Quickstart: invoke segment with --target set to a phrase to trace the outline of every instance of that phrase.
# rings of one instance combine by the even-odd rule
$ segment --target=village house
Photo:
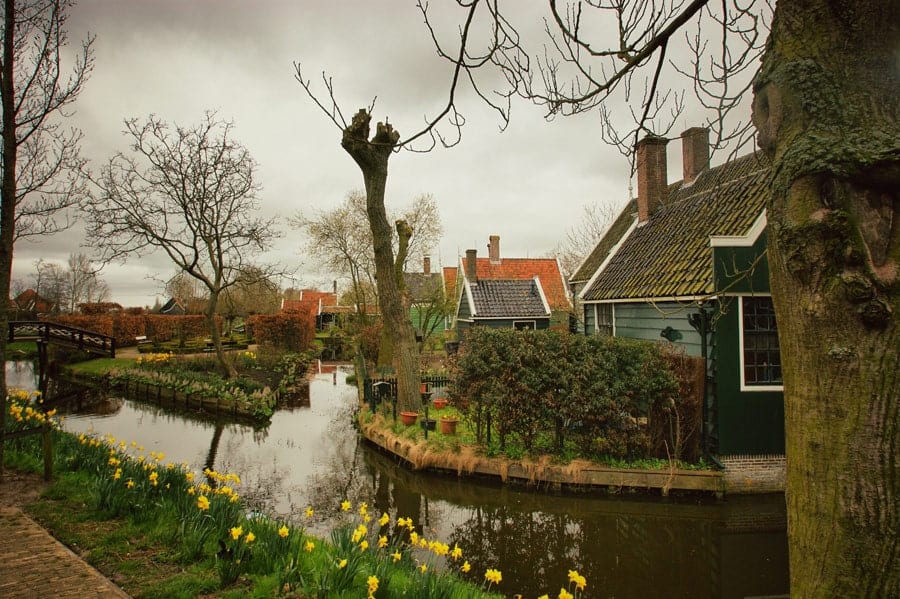
[[[784,465],[784,412],[781,361],[775,316],[768,281],[766,200],[770,167],[762,153],[749,154],[710,169],[708,129],[692,128],[682,134],[683,179],[668,185],[666,167],[666,139],[652,136],[642,139],[636,146],[638,197],[627,204],[615,222],[570,279],[579,307],[585,333],[672,342],[689,354],[707,359],[703,439],[712,457],[744,459],[763,456]]]

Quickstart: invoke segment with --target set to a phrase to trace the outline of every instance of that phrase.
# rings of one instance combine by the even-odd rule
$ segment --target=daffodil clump
[[[7,406],[9,418],[8,430],[13,430],[30,428],[47,424],[56,429],[59,429],[60,419],[56,417],[57,410],[53,409],[45,411],[42,407],[43,401],[38,391],[27,391],[10,387],[7,394]]]
[[[149,353],[140,355],[136,360],[136,364],[141,365],[157,365],[169,363],[172,359],[174,354],[170,352],[168,353]]]
[[[181,564],[204,564],[217,573],[221,588],[233,586],[271,588],[290,596],[391,598],[415,596],[468,598],[497,597],[503,590],[503,574],[493,567],[479,572],[465,557],[463,548],[427,537],[413,519],[370,509],[369,504],[345,501],[335,508],[339,521],[327,540],[308,535],[306,525],[317,517],[312,505],[290,518],[268,516],[247,511],[238,491],[242,483],[239,476],[206,469],[195,473],[185,464],[171,463],[162,452],[148,451],[138,443],[109,436],[59,434],[58,450],[69,455],[59,463],[73,470],[90,473],[96,513],[127,520],[154,532],[173,548],[168,554]],[[578,597],[587,583],[575,570],[569,572],[569,586],[560,590],[559,597]]]

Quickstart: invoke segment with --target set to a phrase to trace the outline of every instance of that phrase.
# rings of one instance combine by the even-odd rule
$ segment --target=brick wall
[[[783,492],[785,490],[786,460],[785,455],[732,455],[718,458],[725,467],[724,475],[726,494],[751,494]]]

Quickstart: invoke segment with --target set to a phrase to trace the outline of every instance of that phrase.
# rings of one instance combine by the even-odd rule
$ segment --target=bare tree
[[[322,266],[330,273],[340,273],[350,279],[353,302],[360,316],[366,315],[368,303],[374,299],[369,292],[375,285],[375,262],[371,232],[366,211],[366,197],[362,191],[351,191],[341,205],[331,210],[314,211],[309,217],[298,211],[290,220],[291,225],[304,233],[307,240],[304,249],[308,254],[317,258]],[[389,217],[389,220],[403,220],[410,224],[412,231],[404,271],[411,260],[421,261],[439,241],[443,229],[438,208],[431,194],[421,194],[397,217]],[[392,234],[391,239],[394,253],[398,250],[399,238]]]
[[[218,312],[223,315],[226,321],[227,331],[231,331],[235,320],[240,317],[244,317],[251,314],[271,314],[277,312],[280,306],[281,291],[278,284],[262,269],[249,265],[239,275],[234,285],[224,290],[220,297]]]
[[[62,57],[67,45],[65,24],[70,3],[60,0],[4,0],[4,17],[2,33],[2,63],[0,67],[0,105],[2,109],[2,181],[0,185],[0,331],[7,329],[14,243],[17,238],[57,230],[65,225],[54,218],[59,211],[78,202],[83,191],[78,173],[83,166],[78,154],[79,132],[64,130],[56,119],[78,95],[92,68],[92,37],[83,42],[69,75],[65,75]],[[6,402],[6,370],[0,373],[0,432],[5,426]],[[0,355],[6,355],[6,334],[0,336]],[[3,443],[0,437],[0,481],[3,473]]]
[[[896,226],[900,180],[900,75],[896,60],[900,37],[900,14],[894,2],[845,0],[777,1],[767,42],[770,6],[767,2],[606,0],[563,3],[551,0],[544,22],[545,45],[532,53],[511,20],[495,1],[461,0],[457,4],[486,18],[480,28],[515,44],[496,48],[485,60],[498,67],[514,92],[547,108],[548,117],[597,110],[602,115],[604,137],[630,156],[633,145],[644,133],[666,135],[685,106],[685,94],[671,85],[679,75],[686,78],[713,132],[714,146],[741,145],[757,134],[759,145],[772,160],[771,196],[767,206],[770,273],[782,352],[786,418],[788,530],[792,597],[900,597],[898,432],[897,417],[900,410],[900,284],[900,227]],[[622,112],[616,100],[627,102],[632,124],[620,133],[613,116]],[[436,41],[440,38],[424,4],[419,6]],[[753,90],[752,124],[745,107]],[[672,51],[683,38],[687,56]]]
[[[328,269],[330,273],[339,273],[350,278],[353,301],[358,315],[363,316],[367,313],[367,304],[370,299],[365,292],[366,284],[373,285],[375,272],[372,248],[371,230],[368,226],[365,208],[365,196],[361,192],[355,191],[349,193],[341,205],[331,210],[313,212],[309,217],[299,212],[290,218],[291,225],[304,233],[307,241],[304,247],[307,253],[317,259],[323,268]]]
[[[451,146],[458,143],[465,120],[457,105],[457,90],[465,84],[506,122],[508,118],[509,100],[513,93],[485,93],[475,74],[499,48],[515,49],[515,41],[505,38],[505,31],[494,28],[488,35],[490,48],[485,52],[472,52],[469,43],[477,10],[482,3],[476,1],[461,6],[464,24],[459,28],[460,42],[451,53],[438,46],[438,56],[451,65],[452,72],[446,102],[441,110],[412,135],[403,139],[388,121],[378,123],[374,135],[370,136],[374,102],[367,108],[362,108],[348,122],[336,98],[333,82],[323,73],[324,94],[318,94],[311,80],[305,77],[299,63],[295,63],[295,77],[307,94],[342,133],[341,145],[359,167],[363,177],[366,196],[367,216],[372,233],[379,301],[382,318],[393,345],[393,362],[397,378],[398,405],[403,410],[417,409],[420,404],[419,385],[419,354],[414,331],[404,302],[402,273],[413,231],[406,221],[400,220],[393,224],[397,234],[397,252],[392,251],[392,227],[387,217],[384,201],[389,159],[394,152],[404,148],[415,151],[429,151],[438,145]]]
[[[207,112],[202,123],[191,127],[171,126],[153,115],[144,121],[133,119],[126,121],[127,134],[133,138],[132,155],[118,154],[110,159],[95,182],[100,194],[84,207],[89,223],[89,239],[99,250],[104,260],[122,259],[158,250],[164,251],[179,269],[202,284],[208,294],[205,314],[220,367],[225,377],[237,374],[225,356],[215,318],[216,308],[223,291],[236,284],[249,259],[267,248],[278,235],[272,221],[256,217],[258,186],[254,179],[256,164],[246,149],[231,137],[233,122],[219,120],[215,113]]]
[[[565,238],[558,243],[553,254],[559,260],[564,276],[568,278],[578,267],[581,262],[586,258],[609,228],[617,215],[615,207],[611,204],[594,203],[583,205],[575,223],[566,232]]]
[[[68,261],[68,291],[69,299],[68,312],[74,312],[79,304],[86,303],[97,303],[105,301],[109,296],[109,287],[100,275],[99,269],[95,267],[89,257],[80,253],[70,254]]]

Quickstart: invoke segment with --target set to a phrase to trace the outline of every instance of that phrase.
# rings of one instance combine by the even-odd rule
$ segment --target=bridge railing
[[[115,357],[115,341],[114,337],[94,332],[45,321],[9,321],[7,342],[26,340],[41,340],[76,348],[80,350]]]

